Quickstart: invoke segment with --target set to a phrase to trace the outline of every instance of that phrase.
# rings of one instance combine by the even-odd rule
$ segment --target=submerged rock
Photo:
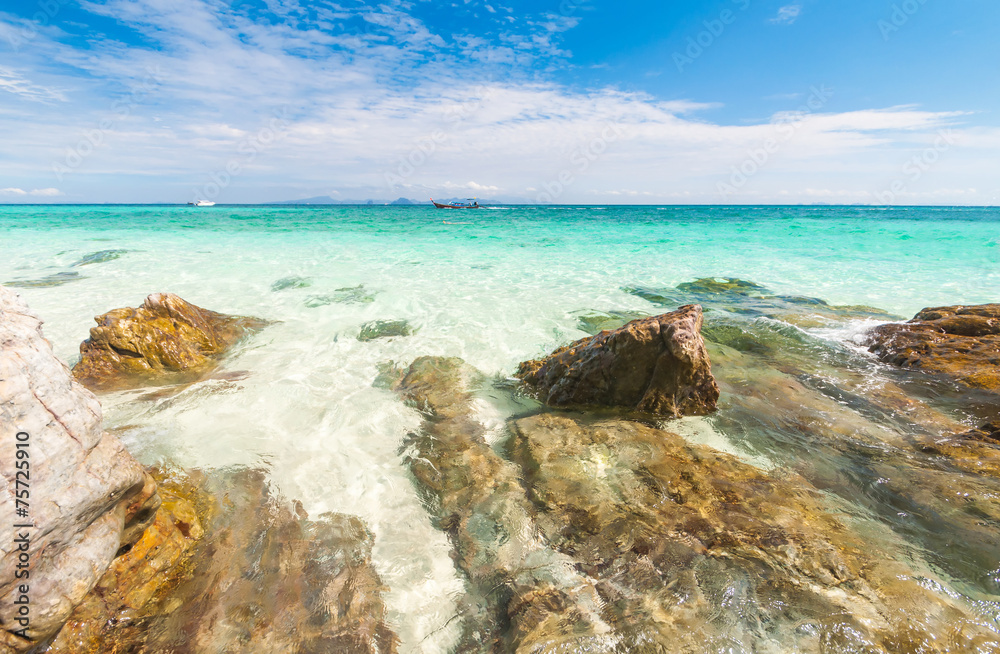
[[[614,310],[606,312],[592,312],[581,315],[578,319],[578,328],[582,331],[594,335],[606,330],[618,329],[633,320],[648,317],[648,314],[635,311],[617,311]]]
[[[599,614],[601,602],[592,583],[574,569],[571,561],[544,546],[535,538],[531,505],[524,494],[516,467],[496,454],[484,440],[485,428],[474,420],[472,386],[480,374],[457,358],[424,357],[415,361],[396,385],[397,393],[424,412],[425,420],[422,432],[410,435],[405,446],[405,459],[440,529],[447,532],[454,545],[456,563],[467,575],[486,615],[467,610],[466,645],[460,651],[546,652],[551,651],[604,651],[598,646],[609,629]]]
[[[111,250],[104,250],[88,254],[84,256],[79,260],[72,264],[72,267],[77,267],[94,264],[109,262],[117,259],[130,251],[123,249],[113,249]]]
[[[536,391],[541,399],[550,406],[601,406],[624,407],[654,414],[670,416],[706,414],[715,410],[719,392],[711,371],[711,364],[701,335],[702,309],[697,305],[688,305],[668,314],[636,320],[615,331],[607,331],[557,350],[546,358],[520,364],[517,376]]]
[[[331,295],[325,295],[311,296],[306,299],[305,305],[310,308],[315,308],[336,303],[345,304],[363,304],[375,302],[376,291],[367,290],[363,284],[355,287],[347,287],[336,289]]]
[[[629,421],[542,414],[514,421],[513,455],[522,465],[529,495],[538,508],[535,521],[551,546],[579,561],[576,567],[596,580],[607,622],[614,627],[622,651],[704,652],[720,649],[758,652],[821,651],[920,652],[972,651],[977,646],[1000,646],[1000,641],[966,607],[927,590],[915,578],[919,574],[900,562],[907,556],[884,530],[857,531],[838,517],[843,511],[798,476],[778,478],[711,448],[690,444],[678,435]]]
[[[44,288],[60,286],[75,281],[87,279],[76,272],[59,272],[37,280],[17,280],[5,282],[4,285],[13,288]]]
[[[371,341],[380,338],[384,338],[402,336],[410,336],[414,331],[407,320],[377,320],[363,324],[357,339],[363,342]]]
[[[271,290],[275,292],[292,289],[306,288],[312,286],[312,280],[304,277],[293,276],[279,279],[271,285]]]
[[[1000,303],[975,306],[953,306],[924,309],[907,323],[880,325],[866,334],[866,343],[871,351],[885,361],[898,366],[942,375],[967,387],[1000,393]]]
[[[49,652],[63,654],[102,654],[106,652],[190,652],[194,654],[256,654],[262,652],[343,652],[379,654],[395,652],[397,638],[385,624],[381,582],[370,561],[373,535],[358,517],[327,513],[311,521],[300,508],[272,494],[261,471],[242,469],[223,473],[174,473],[163,479],[164,507],[152,530],[130,550],[118,558],[97,589],[76,612]]]
[[[0,528],[0,652],[26,652],[51,638],[106,570],[119,549],[134,542],[153,519],[159,501],[154,484],[117,438],[101,430],[101,406],[90,392],[72,380],[67,367],[56,358],[41,331],[41,320],[34,316],[16,293],[0,286],[0,453],[0,481],[6,491],[0,497],[4,518]],[[19,605],[14,604],[22,594],[27,596],[30,625],[17,622]],[[26,550],[18,550],[16,538],[23,536]],[[19,588],[29,586],[26,594]]]
[[[881,309],[860,305],[836,306],[818,298],[774,294],[767,288],[754,282],[733,278],[707,278],[681,284],[671,290],[645,287],[626,287],[624,291],[646,300],[659,307],[670,308],[694,302],[702,304],[709,310],[720,310],[732,313],[773,318],[803,328],[823,327],[847,320],[866,319],[890,320],[898,318]]]
[[[76,379],[92,390],[109,391],[153,385],[164,385],[195,381],[209,374],[229,348],[246,335],[260,329],[270,323],[261,319],[225,315],[197,307],[172,294],[159,293],[148,296],[141,307],[117,309],[96,317],[97,327],[91,329],[89,339],[80,344],[81,359],[72,370]]]

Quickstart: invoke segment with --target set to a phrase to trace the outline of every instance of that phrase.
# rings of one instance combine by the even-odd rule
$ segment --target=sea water
[[[333,510],[361,516],[375,533],[374,563],[386,585],[390,625],[401,636],[403,652],[445,652],[458,636],[453,618],[465,585],[450,557],[447,538],[433,527],[398,451],[407,433],[420,427],[420,415],[373,382],[387,361],[405,365],[422,355],[458,356],[491,376],[508,377],[520,362],[582,337],[578,316],[595,311],[657,312],[650,303],[623,290],[635,286],[666,288],[707,276],[748,279],[779,294],[817,297],[834,304],[874,306],[906,318],[925,306],[983,303],[1000,300],[1000,210],[987,208],[737,207],[492,207],[469,211],[446,211],[423,207],[343,206],[289,207],[61,206],[0,207],[0,282],[50,280],[46,285],[17,289],[39,316],[58,356],[72,366],[95,316],[117,307],[138,306],[150,292],[173,292],[202,308],[277,321],[225,360],[224,371],[248,373],[241,381],[209,381],[152,401],[132,392],[102,396],[107,427],[121,427],[126,444],[143,462],[206,468],[246,465],[267,469],[273,485],[287,497],[299,499],[311,515]],[[731,437],[704,419],[686,419],[674,429],[689,438],[740,454]],[[359,341],[360,326],[372,320],[407,320],[415,331],[411,336]],[[478,418],[499,433],[513,408],[485,397]],[[871,321],[812,330],[821,338],[848,342]],[[767,467],[758,456],[746,460]]]

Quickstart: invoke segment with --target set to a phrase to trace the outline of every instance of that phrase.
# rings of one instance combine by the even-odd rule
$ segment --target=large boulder
[[[664,416],[701,415],[715,411],[720,391],[712,375],[710,362],[701,333],[703,311],[699,305],[688,305],[663,315],[635,320],[616,330],[606,331],[557,350],[544,359],[524,362],[519,367],[517,376],[536,391],[540,399],[550,406],[605,406],[622,407]]]
[[[141,307],[116,309],[95,318],[98,326],[91,329],[90,338],[80,345],[81,359],[73,369],[74,376],[87,387],[96,391],[112,391],[151,385],[164,385],[195,381],[208,375],[218,364],[221,357],[238,341],[246,335],[267,325],[267,320],[221,314],[198,307],[173,294],[158,293],[148,296]]]
[[[866,343],[871,351],[885,361],[894,365],[943,375],[967,387],[996,392],[1000,391],[1000,303],[974,306],[951,306],[924,309],[906,324],[893,323],[877,326],[866,335]]]
[[[0,653],[27,651],[49,640],[93,587],[119,550],[140,537],[146,524],[153,520],[159,500],[156,488],[144,470],[115,437],[101,430],[101,407],[94,396],[71,378],[68,368],[56,358],[41,331],[41,323],[16,293],[0,286],[0,503],[4,517],[0,524]]]

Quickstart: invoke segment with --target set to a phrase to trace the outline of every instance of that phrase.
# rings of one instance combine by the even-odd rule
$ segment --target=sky
[[[0,203],[181,203],[201,199],[225,203],[258,203],[326,196],[341,200],[474,197],[484,201],[581,204],[793,204],[1000,205],[1000,3],[992,0],[738,0],[611,2],[607,0],[386,0],[379,2],[303,0],[0,0]]]

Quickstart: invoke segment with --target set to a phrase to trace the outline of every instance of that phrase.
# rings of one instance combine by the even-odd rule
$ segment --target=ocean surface
[[[102,396],[107,427],[120,427],[127,446],[144,462],[206,468],[244,465],[265,468],[281,493],[301,501],[311,515],[333,510],[362,516],[375,534],[374,562],[386,585],[390,624],[400,636],[403,652],[446,652],[458,638],[454,617],[465,582],[453,563],[447,537],[433,527],[398,451],[403,438],[420,425],[420,414],[374,382],[386,361],[405,365],[421,355],[458,356],[499,381],[512,375],[518,363],[585,336],[580,318],[598,312],[658,313],[663,310],[634,289],[668,289],[702,278],[736,278],[760,285],[775,295],[817,298],[834,305],[865,305],[907,319],[923,307],[1000,301],[1000,209],[981,208],[737,207],[492,207],[474,211],[444,211],[423,207],[344,207],[0,206],[0,282],[16,282],[61,359],[72,366],[96,315],[118,307],[138,306],[150,292],[171,292],[210,310],[280,321],[238,347],[223,369],[250,373],[237,383],[206,381],[169,398],[143,399],[135,391]],[[997,587],[988,574],[935,549],[920,525],[904,529],[893,516],[872,516],[912,542],[915,556],[983,608],[984,621],[995,622]],[[762,443],[769,435],[733,428],[724,416],[681,420],[679,432],[769,469],[791,465]],[[818,351],[844,353],[870,376],[892,374],[856,345],[858,335],[886,317],[858,316],[799,330]],[[478,415],[499,441],[516,405],[500,392],[481,398]],[[415,332],[410,336],[360,341],[360,326],[372,320],[407,320]],[[972,409],[943,401],[940,408],[970,425],[977,419]]]

